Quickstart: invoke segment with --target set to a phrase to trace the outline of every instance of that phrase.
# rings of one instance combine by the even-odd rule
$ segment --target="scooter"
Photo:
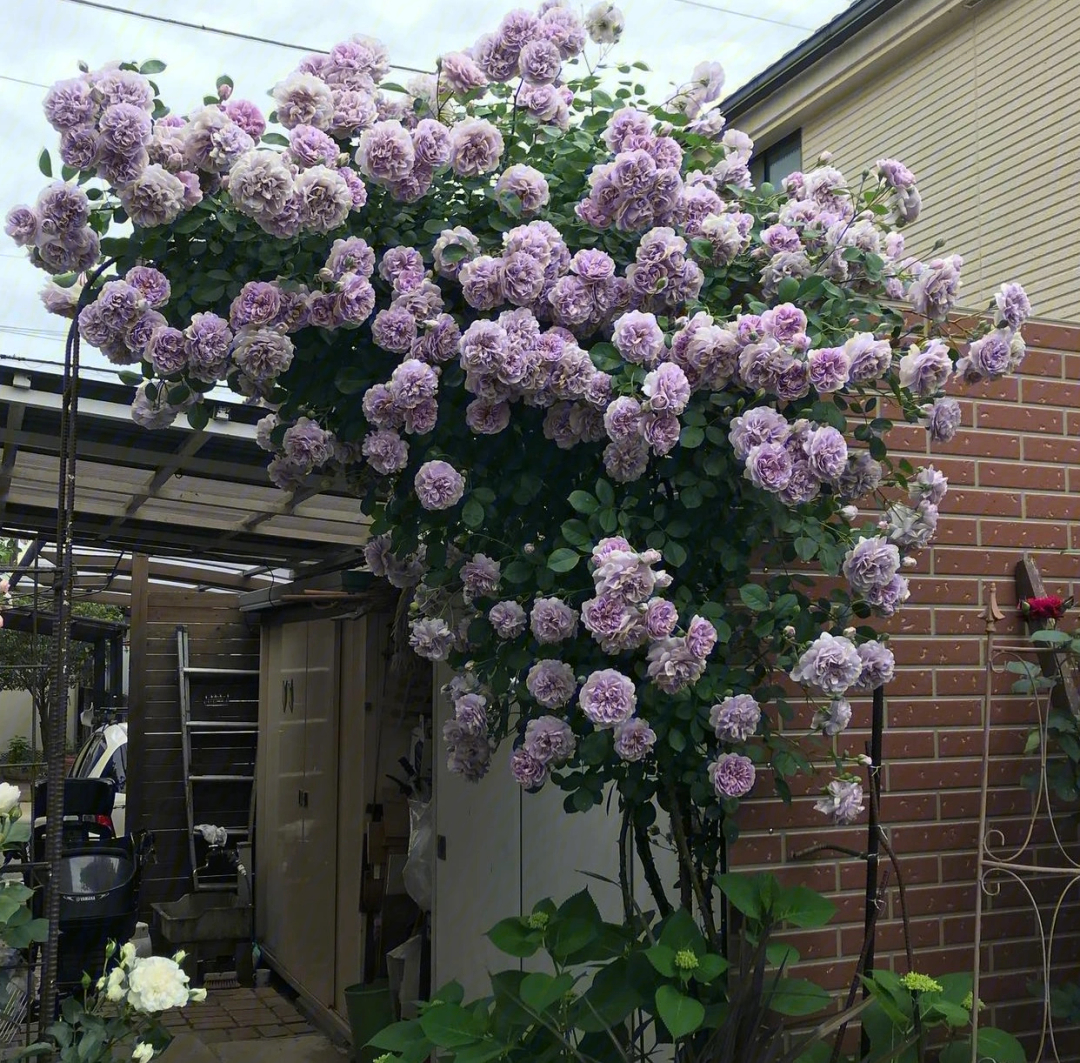
[[[138,917],[138,895],[143,867],[153,859],[153,838],[147,833],[119,839],[114,836],[110,815],[114,788],[108,779],[66,779],[64,796],[63,845],[57,876],[59,899],[58,987],[62,996],[79,988],[84,971],[96,979],[103,966],[107,941],[125,942],[134,935]],[[32,839],[31,859],[42,859],[45,849],[45,826],[35,823]],[[37,917],[44,913],[44,876],[39,874],[32,884],[41,887],[35,891],[33,904]],[[41,809],[44,813],[45,789],[41,785]],[[39,794],[36,787],[34,805],[37,814]]]

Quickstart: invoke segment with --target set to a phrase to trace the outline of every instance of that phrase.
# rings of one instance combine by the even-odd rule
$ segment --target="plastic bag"
[[[228,832],[225,828],[209,824],[194,825],[193,832],[201,835],[204,840],[211,846],[223,847],[226,843],[228,838]]]
[[[432,803],[413,799],[409,801],[410,819],[410,831],[408,857],[403,870],[404,885],[408,894],[424,912],[430,911],[432,899],[432,884],[434,845],[434,811]]]

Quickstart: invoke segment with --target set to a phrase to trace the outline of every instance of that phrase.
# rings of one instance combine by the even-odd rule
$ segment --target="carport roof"
[[[77,430],[76,504],[73,539],[78,546],[109,547],[153,555],[301,570],[306,565],[356,557],[367,533],[357,498],[317,477],[299,490],[284,493],[269,482],[266,470],[268,456],[255,442],[255,422],[266,412],[224,400],[215,404],[215,414],[203,431],[193,430],[181,416],[173,428],[148,432],[131,421],[130,402],[135,390],[102,369],[81,372]],[[51,364],[0,356],[0,527],[4,534],[24,537],[55,536],[62,383],[60,368]]]

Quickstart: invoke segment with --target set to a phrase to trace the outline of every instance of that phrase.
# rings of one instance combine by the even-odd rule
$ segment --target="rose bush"
[[[774,187],[751,183],[752,142],[718,113],[722,69],[704,62],[666,102],[649,103],[635,64],[609,64],[624,22],[617,7],[601,2],[583,20],[560,0],[546,0],[537,12],[517,10],[467,50],[442,53],[432,74],[391,84],[386,49],[362,36],[306,58],[273,88],[274,112],[235,97],[230,79],[184,115],[168,111],[150,79],[159,62],[86,72],[49,90],[44,111],[59,136],[63,179],[8,215],[7,231],[53,279],[43,296],[51,310],[77,318],[80,334],[139,382],[132,416],[153,429],[184,413],[196,428],[207,424],[207,394],[223,383],[268,410],[258,429],[274,483],[291,490],[322,474],[346,477],[370,522],[366,564],[410,596],[412,648],[453,667],[454,716],[444,730],[452,769],[479,780],[501,739],[511,739],[510,769],[523,787],[561,786],[569,811],[590,809],[613,787],[649,874],[656,810],[668,812],[680,859],[682,900],[695,896],[711,940],[711,878],[742,799],[812,766],[800,736],[812,728],[834,772],[817,807],[841,823],[863,812],[863,792],[844,738],[852,695],[889,681],[893,655],[868,618],[892,615],[909,595],[905,571],[933,536],[946,478],[889,457],[886,437],[895,416],[924,424],[933,442],[951,439],[961,416],[945,385],[997,377],[1021,363],[1028,301],[1018,284],[1003,286],[988,317],[964,331],[954,319],[962,261],[956,254],[919,261],[907,254],[901,227],[919,215],[916,178],[897,160],[881,159],[851,181],[825,159]],[[111,266],[79,292],[103,255]],[[653,872],[661,913],[670,907]]]

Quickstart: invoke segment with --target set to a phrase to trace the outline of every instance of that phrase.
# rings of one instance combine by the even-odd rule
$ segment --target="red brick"
[[[1029,519],[1048,519],[1060,521],[1073,520],[1080,520],[1080,495],[1059,493],[1057,494],[1024,494],[1024,516]]]
[[[997,400],[1007,402],[1014,402],[1018,401],[1020,391],[1018,378],[1014,376],[1007,376],[994,381],[988,381],[972,386],[967,386],[956,380],[951,381],[947,389],[950,394],[957,396],[964,396],[984,400]]]
[[[1063,355],[1057,351],[1034,349],[1029,347],[1022,364],[1022,373],[1023,377],[1034,376],[1060,378],[1063,371]]]
[[[933,691],[933,680],[932,673],[922,670],[901,669],[896,672],[894,679],[888,686],[886,693],[886,704],[888,708],[891,698],[894,703],[899,699],[929,696]]]
[[[969,638],[961,638],[950,640],[937,640],[898,638],[889,643],[899,665],[918,665],[926,667],[934,665],[978,665],[981,660],[981,640]]]
[[[948,544],[964,544],[973,545],[977,544],[978,526],[976,519],[958,517],[951,515],[942,516],[938,523],[935,537],[937,542]]]
[[[1027,549],[1068,549],[1068,528],[1057,522],[1017,521],[999,521],[983,517],[980,521],[981,546],[998,547],[1013,547]]]
[[[945,724],[957,726],[978,723],[981,717],[980,704],[965,700],[952,699],[945,701],[936,700],[924,701],[913,701],[897,699],[888,703],[888,719],[891,727],[925,727]],[[935,673],[935,680],[940,684],[941,676],[951,674],[939,668]]]
[[[1013,581],[1013,571],[1017,559],[1014,554],[996,554],[988,550],[946,547],[935,547],[934,552],[934,561],[935,573],[942,575],[977,575],[986,578],[1001,578]]]
[[[971,634],[980,635],[985,631],[985,621],[980,614],[981,611],[974,608],[960,609],[951,609],[940,607],[934,610],[934,634],[939,635]]]
[[[981,430],[970,430],[960,429],[949,443],[936,444],[934,449],[946,454],[958,454],[970,457],[991,457],[1018,460],[1021,456],[1020,438],[1015,434],[998,433]]]
[[[950,492],[957,487],[964,486],[971,486],[975,484],[976,464],[971,457],[944,457],[934,453],[931,466],[943,474],[949,481]]]
[[[949,491],[942,505],[943,511],[951,515],[978,515],[1021,516],[1021,493],[1014,491],[963,489],[956,489],[950,484]]]
[[[981,779],[981,762],[975,759],[967,760],[960,759],[940,760],[929,761],[903,761],[886,764],[887,785],[891,791],[928,790],[934,791],[978,786]]]
[[[911,852],[922,853],[975,848],[977,838],[977,822],[965,823],[930,823],[897,827],[894,831],[894,845],[898,852]]]
[[[1052,466],[1043,466],[1031,467],[1026,464],[1011,464],[1006,462],[980,461],[977,467],[978,484],[982,487],[1022,488],[1046,491],[1063,491],[1066,487],[1065,469]]]
[[[1002,403],[980,403],[976,415],[976,424],[979,429],[994,429],[1028,433],[1061,435],[1065,426],[1065,413],[1060,410],[1051,410],[1044,407]]]
[[[883,755],[887,761],[901,759],[930,758],[935,756],[936,732],[927,730],[903,729],[887,730],[883,737]]]
[[[917,424],[897,423],[884,436],[885,440],[890,451],[895,451],[902,454],[923,456],[928,453],[928,435],[925,427]]]
[[[1080,465],[1080,441],[1059,437],[1043,437],[1027,435],[1022,437],[1022,449],[1023,461],[1031,463],[1043,463],[1065,465]]]
[[[975,604],[979,603],[979,582],[975,579],[943,579],[937,575],[926,578],[915,578],[910,581],[911,603],[938,603],[956,605]],[[932,557],[936,551],[931,551]]]
[[[1029,321],[1024,324],[1023,334],[1028,347],[1051,348],[1067,353],[1080,351],[1080,327],[1075,326],[1033,321]],[[1076,365],[1080,376],[1080,359],[1066,357],[1066,361]]]
[[[1068,407],[1074,409],[1080,408],[1080,383],[1069,383],[1058,380],[1032,379],[1023,379],[1021,383],[1022,403],[1030,404]]]

